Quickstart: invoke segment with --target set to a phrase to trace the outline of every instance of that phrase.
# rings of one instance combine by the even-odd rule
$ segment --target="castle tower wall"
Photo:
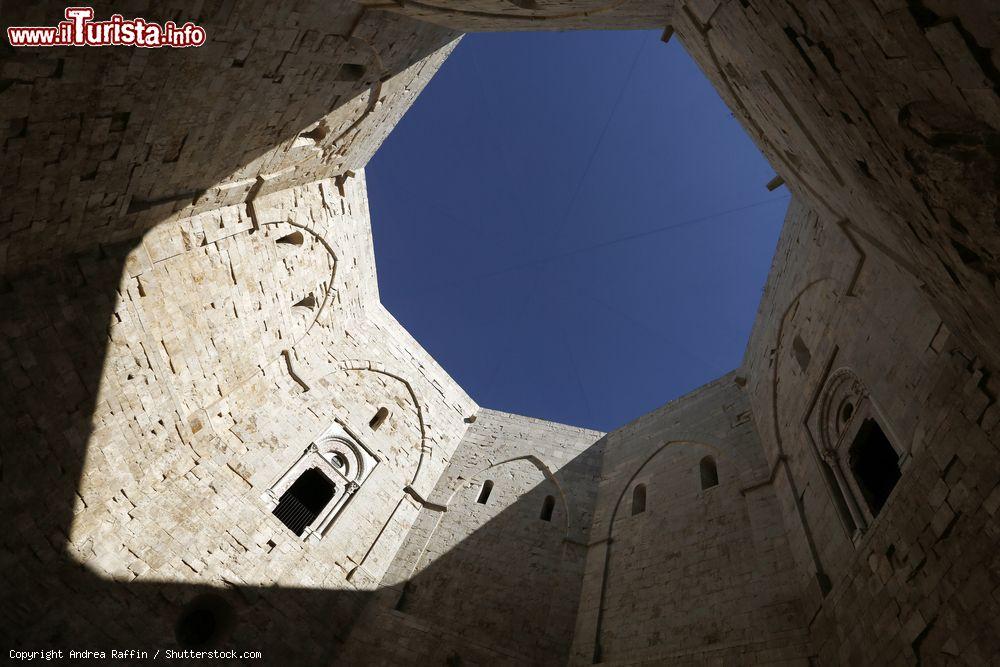
[[[721,661],[744,664],[800,659],[809,654],[809,643],[792,580],[794,564],[787,544],[775,494],[746,397],[731,373],[607,435],[572,659],[573,664],[695,663]]]
[[[600,432],[489,410],[480,410],[427,501],[383,582],[382,590],[352,634],[346,661],[355,664],[449,663],[454,664],[565,664],[573,632],[596,493],[595,481],[603,448]]]
[[[997,382],[990,365],[950,335],[920,284],[879,247],[799,203],[792,204],[746,355],[747,391],[780,499],[799,571],[797,579],[820,659],[829,663],[900,663],[948,657],[983,663],[1000,652],[996,639],[996,562],[1000,430],[997,426]],[[856,459],[863,454],[861,425],[875,421],[895,450],[901,476],[879,512],[872,509]]]
[[[232,206],[158,227],[124,257],[82,257],[61,270],[14,279],[3,297],[8,346],[3,401],[6,426],[18,429],[4,434],[4,512],[10,521],[5,540],[4,626],[18,646],[56,645],[66,635],[79,646],[125,636],[147,646],[185,646],[179,628],[185,615],[209,598],[222,623],[208,645],[237,645],[310,662],[335,652],[418,515],[407,494],[429,494],[478,407],[379,305],[363,172],[338,185],[328,180],[260,197],[251,220],[243,206]],[[298,537],[272,513],[286,475],[300,460],[325,470],[324,447],[338,442],[368,459],[357,489],[327,469],[343,501],[330,521]],[[312,631],[319,616],[332,625],[328,634]],[[104,280],[114,280],[119,292],[93,289]],[[373,427],[381,407],[389,414]],[[98,369],[83,364],[104,359]]]
[[[805,661],[838,664],[959,660],[978,665],[999,654],[997,550],[1000,501],[997,261],[997,13],[984,2],[617,1],[352,3],[206,3],[192,16],[213,38],[204,48],[184,51],[116,48],[4,53],[0,78],[0,127],[5,128],[0,219],[3,511],[2,636],[18,648],[114,644],[185,645],[186,617],[208,610],[219,622],[204,644],[261,649],[271,662],[320,663],[352,655],[371,662],[432,658],[478,662]],[[795,195],[743,368],[608,435],[480,409],[379,304],[363,166],[466,29],[651,27],[670,24]],[[326,469],[337,499],[298,536],[274,514],[299,474]],[[64,5],[19,3],[4,13],[4,24],[45,25],[59,20]],[[148,20],[166,20],[171,9],[149,7]]]

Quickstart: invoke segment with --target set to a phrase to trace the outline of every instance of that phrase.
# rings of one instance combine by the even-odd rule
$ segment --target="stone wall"
[[[362,0],[369,7],[407,15],[417,19],[464,32],[480,32],[512,30],[626,29],[655,28],[665,25],[674,8],[671,0],[436,0],[397,2],[382,0]]]
[[[997,258],[998,14],[989,3],[940,0],[594,2],[202,2],[191,8],[138,2],[133,11],[150,20],[187,19],[205,26],[210,43],[196,50],[67,49],[0,51],[0,131],[4,131],[0,210],[0,448],[3,464],[0,634],[14,648],[178,646],[180,620],[209,609],[217,627],[204,644],[259,650],[273,663],[591,663],[814,662],[833,664],[990,661],[1000,653],[1000,529]],[[454,45],[458,29],[649,27],[669,23],[795,194],[742,369],[608,435],[480,409],[379,303],[363,166]],[[318,543],[300,540],[271,514],[265,493],[323,432],[344,427],[379,461]],[[880,509],[860,480],[854,445],[874,422],[898,457],[900,479]],[[47,2],[9,7],[3,25],[54,24],[64,6]],[[704,457],[713,456],[719,484],[701,487]],[[630,512],[637,484],[645,487],[645,509]],[[369,422],[381,407],[390,415],[376,431]],[[486,503],[478,503],[486,479],[495,484]]]
[[[981,1],[920,0],[687,0],[675,9],[672,22],[687,49],[795,195],[831,220],[844,220],[856,236],[865,238],[893,257],[898,267],[925,284],[929,298],[954,334],[996,365],[1000,362],[995,336],[1000,327],[1000,250],[996,228],[1000,187],[1000,27],[996,3]]]
[[[158,224],[248,201],[260,195],[361,169],[453,47],[458,33],[385,12],[368,10],[353,2],[308,0],[291,4],[257,0],[237,3],[131,3],[128,10],[115,3],[99,2],[94,5],[97,19],[132,10],[148,21],[189,20],[204,27],[209,38],[203,47],[186,49],[90,48],[5,49],[0,55],[0,129],[4,134],[4,160],[0,162],[0,182],[7,194],[0,203],[0,268],[9,273],[59,255],[138,238]],[[63,18],[64,2],[14,3],[3,12],[2,25],[54,25]]]
[[[223,597],[232,626],[213,640],[311,660],[330,653],[347,632],[369,591],[385,571],[418,513],[405,502],[410,493],[430,493],[477,407],[377,303],[371,233],[362,171],[338,186],[329,180],[260,197],[252,217],[239,204],[158,227],[124,257],[97,256],[77,260],[61,273],[24,275],[11,281],[5,294],[4,396],[4,511],[12,526],[4,535],[4,634],[17,647],[55,646],[66,636],[77,646],[128,636],[152,646],[176,645],[174,630],[185,604],[208,589]],[[261,496],[326,429],[340,422],[381,460],[320,542],[303,542],[274,517]],[[337,630],[317,637],[309,628],[318,613],[335,625]],[[390,417],[374,432],[368,424],[379,407],[388,407]]]
[[[602,449],[601,433],[488,410],[480,410],[429,499],[433,505],[423,509],[383,583],[384,588],[363,622],[356,627],[346,661],[355,664],[564,664],[572,637]],[[553,508],[547,519],[541,515],[549,497]],[[484,484],[493,484],[484,499]]]
[[[829,664],[939,662],[953,659],[983,664],[1000,653],[997,641],[1000,581],[997,568],[1000,450],[996,379],[984,362],[949,335],[918,282],[876,246],[852,234],[852,226],[833,224],[797,202],[790,210],[747,353],[748,391],[768,459],[779,471],[775,478],[799,571],[797,582],[820,659]],[[876,419],[900,455],[901,478],[880,513],[872,511],[856,484],[847,449],[860,420]]]
[[[573,664],[699,664],[722,661],[733,664],[770,663],[809,656],[808,636],[798,603],[798,592],[789,580],[794,568],[774,492],[745,395],[730,374],[607,435],[573,653]],[[702,462],[718,474],[715,486],[708,469],[703,481]],[[636,487],[644,488],[643,501],[636,498]]]

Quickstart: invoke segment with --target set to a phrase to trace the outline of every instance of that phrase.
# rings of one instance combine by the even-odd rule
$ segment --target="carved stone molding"
[[[380,459],[340,422],[333,425],[307,446],[303,452],[275,482],[261,496],[269,511],[273,511],[278,505],[282,496],[303,473],[314,468],[329,478],[335,489],[333,497],[302,534],[302,540],[316,542],[325,535],[332,523],[370,475]]]

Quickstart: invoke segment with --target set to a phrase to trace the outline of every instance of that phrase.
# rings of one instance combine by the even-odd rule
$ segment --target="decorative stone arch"
[[[594,664],[602,662],[602,647],[601,643],[602,627],[607,589],[607,582],[610,569],[612,538],[616,518],[622,505],[634,483],[648,464],[668,448],[683,445],[688,445],[702,448],[715,458],[717,465],[726,460],[727,464],[731,461],[719,443],[712,438],[699,435],[688,438],[681,438],[669,440],[660,446],[645,459],[622,486],[613,509],[608,519],[607,533],[604,539],[604,558],[597,609],[597,615],[594,632],[593,659]]]
[[[853,369],[846,367],[842,367],[830,373],[826,380],[818,406],[820,448],[825,452],[833,450],[836,446],[837,442],[856,415],[861,402],[868,399],[869,389]]]
[[[315,444],[320,455],[338,470],[344,477],[353,482],[360,484],[365,481],[379,461],[378,457],[370,451],[348,427],[339,423],[329,429],[317,439]]]
[[[303,341],[332,302],[332,297],[336,292],[337,269],[339,265],[339,256],[326,238],[315,230],[294,220],[294,215],[290,215],[283,219],[260,221],[253,207],[252,198],[248,204],[253,225],[232,235],[251,234],[255,229],[285,225],[292,228],[299,233],[307,233],[317,240],[322,248],[330,257],[332,261],[327,290],[317,302],[314,315],[307,325],[289,344],[286,348],[281,350],[262,367],[258,367],[247,375],[236,380],[228,393],[187,413],[186,420],[190,422],[200,411],[204,411],[205,420],[212,413],[215,406],[241,390],[254,379],[263,375],[276,364],[285,364],[291,369],[290,351]],[[291,373],[294,380],[308,391],[308,386],[297,376]],[[274,244],[285,235],[279,233],[273,240]],[[186,252],[195,251],[202,246],[195,246]],[[135,275],[142,275],[143,271],[138,271]]]
[[[827,591],[832,587],[825,572],[813,534],[805,513],[796,482],[785,452],[779,415],[778,384],[779,372],[782,362],[782,356],[778,353],[782,348],[782,343],[788,332],[790,320],[805,295],[821,287],[829,287],[833,293],[839,281],[829,275],[812,281],[799,290],[783,311],[774,340],[774,350],[777,356],[772,366],[769,397],[772,433],[776,450],[776,455],[772,470],[771,479],[775,479],[779,466],[783,469],[788,483],[798,519],[804,535],[814,575],[821,591]],[[853,287],[860,268],[855,267],[849,289]],[[817,459],[817,465],[822,468],[823,462]],[[808,567],[805,562],[802,567]],[[821,470],[826,478],[826,473]]]
[[[574,526],[570,512],[570,506],[563,488],[549,467],[538,457],[532,454],[528,454],[499,461],[483,468],[467,479],[458,480],[452,488],[444,507],[450,506],[453,499],[466,485],[473,483],[491,470],[519,461],[527,461],[542,473],[543,477],[554,485],[557,491],[558,504],[562,507],[564,517],[563,526],[565,539],[569,539],[571,530]]]
[[[317,542],[326,534],[335,519],[369,476],[380,460],[343,422],[337,422],[310,443],[296,461],[262,494],[262,498],[269,511],[275,511],[283,496],[306,471],[315,469],[329,479],[334,489],[332,497],[300,536],[304,541]]]
[[[405,388],[415,408],[419,430],[419,457],[416,468],[410,478],[409,487],[419,488],[418,483],[423,466],[425,455],[429,455],[431,448],[428,437],[423,407],[411,383],[397,370],[391,369],[381,362],[364,360],[345,360],[336,364],[338,371],[368,371],[388,376],[401,383]]]
[[[889,435],[889,442],[899,457],[900,469],[907,463],[910,457],[909,449],[902,446],[883,410],[871,395],[867,385],[851,367],[840,367],[829,374],[822,387],[817,406],[817,420],[820,455],[835,478],[839,496],[837,504],[841,512],[847,511],[856,528],[854,539],[860,538],[875,518],[861,497],[861,490],[850,469],[849,458],[851,444],[866,421],[874,419],[881,430]]]
[[[731,468],[728,464],[730,460],[728,456],[717,442],[711,442],[713,438],[702,436],[669,440],[656,449],[652,454],[643,461],[623,486],[608,521],[608,528],[605,540],[612,540],[613,529],[618,512],[630,488],[649,463],[669,447],[681,445],[690,445],[707,449],[709,454],[714,457],[717,465],[722,461],[727,461],[726,467]]]
[[[492,464],[481,469],[467,479],[458,479],[451,487],[447,497],[442,504],[431,503],[421,500],[422,504],[439,513],[446,512],[455,497],[463,488],[479,479],[489,471],[514,462],[524,460],[529,462],[540,471],[545,478],[554,484],[558,492],[558,502],[563,509],[564,519],[564,539],[569,539],[571,524],[570,518],[569,505],[562,488],[549,467],[539,458],[532,454],[510,458]],[[430,535],[409,567],[408,580],[413,579],[418,568],[423,561],[427,550],[440,523],[440,514]]]
[[[789,323],[806,296],[820,289],[828,289],[833,296],[839,298],[838,288],[843,288],[845,294],[852,296],[867,256],[842,223],[841,229],[858,253],[856,263],[846,284],[831,275],[811,281],[798,291],[783,311],[774,340],[775,359],[770,372],[769,402],[771,411],[771,427],[777,456],[774,465],[784,467],[808,549],[822,591],[829,586],[812,531],[799,496],[798,488],[791,469],[788,465],[782,432],[778,380],[784,364],[790,361],[791,356],[780,353],[793,345],[788,340],[795,330]],[[833,400],[829,391],[829,382],[835,379],[832,367],[839,349],[835,346],[824,362],[825,369],[812,389],[813,406],[795,422],[811,443],[808,448],[821,476],[825,480],[829,498],[838,509],[838,515],[847,538],[855,540],[867,524],[862,508],[852,505],[852,494],[839,466],[825,452],[829,447],[826,443],[814,441],[816,437],[822,438],[829,428],[820,428],[821,435],[817,436],[810,431],[809,422],[812,411],[819,410],[819,422],[824,425],[837,416],[833,412],[837,406],[827,404]],[[855,374],[850,384],[838,384],[841,392],[847,393],[839,399],[843,403],[849,393],[855,394],[855,408],[861,396],[868,397],[868,391],[865,384]],[[852,372],[846,369],[838,375],[838,383],[844,382]],[[866,405],[874,405],[867,397]]]
[[[331,302],[332,295],[336,293],[336,278],[339,259],[335,250],[323,235],[305,225],[299,223],[290,217],[286,219],[258,223],[260,227],[267,227],[285,225],[295,228],[296,232],[305,232],[311,235],[329,255],[333,261],[328,283],[328,287],[326,291],[318,301],[315,314],[301,334],[293,340],[288,349],[293,349],[307,336]],[[276,237],[273,242],[277,243],[281,237]]]

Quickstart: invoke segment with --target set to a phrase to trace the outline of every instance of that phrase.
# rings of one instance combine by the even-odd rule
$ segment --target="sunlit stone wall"
[[[242,592],[228,601],[234,619],[232,637],[219,638],[249,647],[261,645],[257,635],[276,622],[301,626],[303,655],[323,654],[345,633],[367,591],[375,587],[419,512],[415,498],[431,493],[477,407],[378,304],[363,171],[338,186],[330,179],[256,199],[252,219],[243,206],[227,207],[157,228],[124,257],[116,291],[105,294],[86,289],[85,276],[107,260],[83,261],[60,282],[44,275],[16,279],[4,299],[15,357],[6,362],[14,383],[28,390],[5,398],[5,405],[24,435],[5,444],[6,506],[13,530],[7,533],[7,592],[20,602],[5,607],[5,620],[20,642],[43,642],[59,631],[82,641],[106,633],[173,645],[175,623],[200,586]],[[262,495],[324,431],[340,422],[380,460],[321,540],[306,543],[273,516]],[[318,640],[308,638],[306,619],[349,594],[355,597],[338,617],[342,630]],[[103,364],[95,379],[90,426],[61,431],[75,409],[90,409],[84,371],[73,364],[104,353]],[[38,593],[38,584],[61,571],[65,589],[52,599]],[[74,327],[84,323],[107,332],[83,345]],[[33,395],[31,386],[63,376],[47,397]],[[68,342],[64,353],[52,356],[45,346],[61,335]],[[382,406],[389,410],[389,418],[374,431],[369,423]],[[296,589],[309,590],[309,601],[288,600]],[[270,618],[257,608],[265,600],[274,611]],[[49,320],[41,335],[31,327]],[[143,595],[144,586],[167,593]],[[103,325],[89,320],[103,313]]]

